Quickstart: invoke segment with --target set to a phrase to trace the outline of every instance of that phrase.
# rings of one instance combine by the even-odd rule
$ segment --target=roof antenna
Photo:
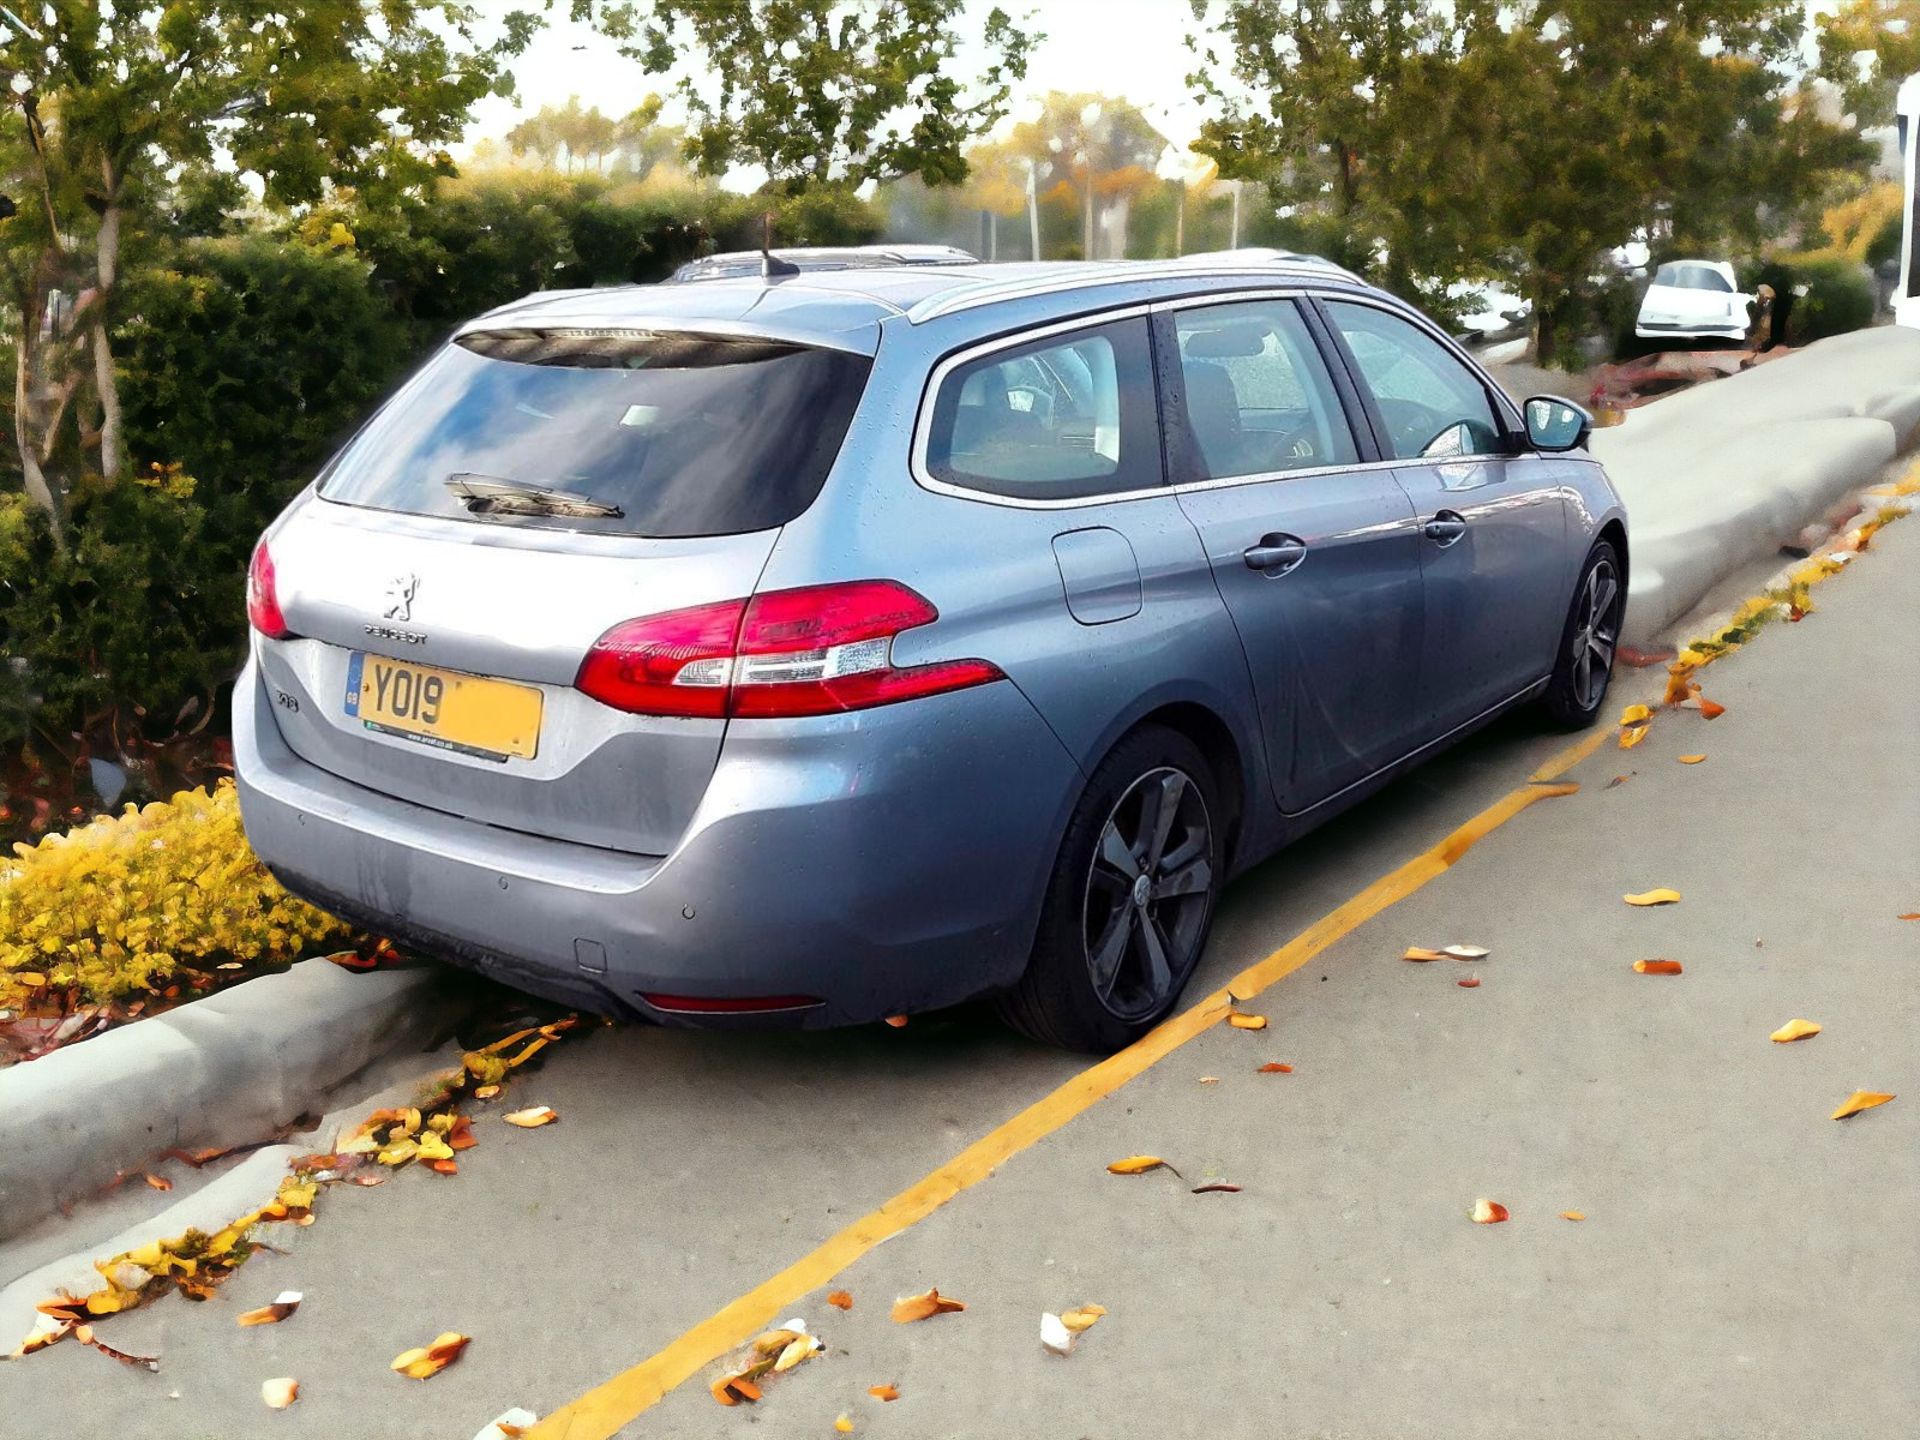
[[[762,279],[768,281],[797,275],[801,272],[798,266],[775,256],[771,250],[775,217],[775,213],[770,210],[762,214]]]

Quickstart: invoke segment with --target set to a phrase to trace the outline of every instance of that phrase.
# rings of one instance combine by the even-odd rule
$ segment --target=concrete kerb
[[[228,1147],[258,1141],[322,1101],[328,1092],[398,1045],[424,1042],[443,1015],[432,999],[439,973],[431,968],[353,973],[325,960],[311,960],[0,1072],[0,1241],[18,1233],[60,1207],[93,1193],[168,1149]]]
[[[1633,548],[1629,603],[1624,639],[1646,646],[1738,567],[1800,538],[1801,530],[1829,513],[1838,500],[1872,481],[1886,464],[1920,438],[1920,332],[1885,327],[1819,342],[1798,354],[1669,398],[1632,414],[1626,425],[1596,433],[1592,450],[1607,466],[1628,508]]]
[[[62,1293],[83,1297],[100,1288],[103,1281],[92,1261],[120,1255],[154,1239],[172,1239],[193,1228],[212,1234],[272,1199],[288,1171],[286,1162],[299,1152],[291,1145],[274,1145],[255,1152],[230,1171],[160,1213],[131,1226],[95,1248],[75,1253],[37,1268],[0,1289],[0,1357],[29,1334],[35,1324],[38,1304]]]

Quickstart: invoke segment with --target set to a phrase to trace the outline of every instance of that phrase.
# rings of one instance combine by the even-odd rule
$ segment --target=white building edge
[[[1904,188],[1903,220],[1899,279],[1893,299],[1896,323],[1920,329],[1920,255],[1915,254],[1920,243],[1920,210],[1917,206],[1916,158],[1920,153],[1920,75],[1913,75],[1902,84],[1897,94],[1896,109]]]

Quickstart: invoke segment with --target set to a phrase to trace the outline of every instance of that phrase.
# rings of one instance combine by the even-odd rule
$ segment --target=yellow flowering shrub
[[[81,1002],[97,1004],[161,988],[179,964],[219,960],[288,961],[349,932],[345,924],[291,896],[274,881],[246,844],[233,784],[222,780],[211,793],[202,788],[110,816],[30,845],[17,843],[12,857],[0,859],[0,1007],[18,1007],[41,991],[76,991]]]

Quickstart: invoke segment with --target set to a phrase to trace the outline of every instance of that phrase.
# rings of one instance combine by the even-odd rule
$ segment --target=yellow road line
[[[699,1371],[768,1327],[801,1298],[824,1285],[879,1244],[912,1226],[1001,1165],[1225,1018],[1235,999],[1246,1001],[1266,989],[1372,918],[1445,872],[1480,840],[1539,800],[1577,792],[1576,782],[1553,783],[1611,737],[1604,729],[1568,747],[1535,771],[1531,780],[1469,820],[1431,848],[1369,885],[1271,955],[1240,972],[1228,984],[1156,1028],[1134,1044],[1078,1074],[786,1268],[736,1299],[649,1357],[551,1414],[529,1432],[533,1440],[606,1440]]]

